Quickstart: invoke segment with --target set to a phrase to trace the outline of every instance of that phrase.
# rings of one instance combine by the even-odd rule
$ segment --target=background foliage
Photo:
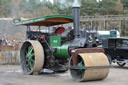
[[[67,15],[71,15],[72,14],[71,7],[72,9],[72,4],[73,0],[54,0],[54,3],[49,2],[51,1],[45,0],[0,0],[0,17],[35,17],[49,15],[63,14]],[[97,0],[81,0],[82,4],[81,11],[81,15],[118,15],[123,14],[127,15],[128,13],[128,0],[104,0],[97,2]]]

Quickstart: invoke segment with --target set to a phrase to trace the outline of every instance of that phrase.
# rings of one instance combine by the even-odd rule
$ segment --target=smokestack
[[[75,38],[79,38],[79,34],[80,20],[79,18],[80,14],[80,5],[78,1],[79,0],[74,0],[74,2],[72,8],[73,12],[74,26],[74,34]]]

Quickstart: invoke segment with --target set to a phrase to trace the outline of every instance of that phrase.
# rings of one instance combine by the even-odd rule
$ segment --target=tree
[[[121,0],[117,0],[116,5],[116,10],[120,15],[123,11],[123,3],[122,5]]]
[[[102,15],[108,15],[113,14],[117,14],[116,9],[115,11],[116,1],[118,0],[102,0],[99,4],[99,13]]]
[[[123,5],[124,9],[128,9],[128,0],[121,0],[121,1]]]
[[[11,11],[11,5],[9,3],[10,0],[1,0],[0,3],[0,17],[9,17],[9,15]]]
[[[81,14],[82,15],[95,15],[93,14],[97,13],[98,9],[98,4],[96,0],[82,0]]]
[[[72,15],[72,1],[74,0],[57,0],[59,1],[55,0],[54,4],[52,9],[54,10],[52,10],[54,14],[58,14],[67,15]]]

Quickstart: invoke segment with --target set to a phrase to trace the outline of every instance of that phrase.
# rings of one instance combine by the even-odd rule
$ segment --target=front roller
[[[30,41],[25,41],[22,46],[20,52],[20,56],[21,66],[24,73],[25,74],[29,74],[29,75],[34,73],[35,72],[40,72],[42,70],[44,63],[44,51],[42,46],[39,41],[33,40],[28,40]]]
[[[99,48],[97,52],[96,53],[96,49],[78,49],[80,50],[75,50],[70,61],[70,72],[74,80],[81,81],[99,80],[101,80],[107,77],[107,76],[109,72],[109,62],[107,57],[101,50],[101,53]],[[85,54],[84,52],[85,50]],[[91,51],[88,51],[89,50]]]

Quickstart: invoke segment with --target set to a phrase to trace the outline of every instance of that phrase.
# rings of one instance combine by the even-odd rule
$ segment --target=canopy
[[[20,25],[33,26],[52,26],[56,25],[69,23],[73,22],[73,18],[70,16],[54,15],[56,16],[49,16],[38,18],[27,20],[16,23],[16,25]]]

